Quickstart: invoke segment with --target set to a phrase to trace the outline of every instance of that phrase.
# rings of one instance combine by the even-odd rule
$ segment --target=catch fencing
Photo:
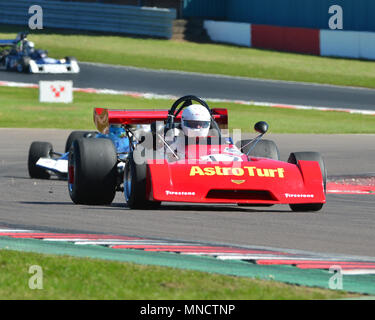
[[[71,2],[38,0],[34,1],[26,0],[0,0],[0,23],[5,24],[23,25],[28,26],[29,20],[32,16],[29,12],[29,8],[34,5],[39,5],[43,11],[43,27],[93,31],[130,34],[166,38],[171,38],[173,21],[176,17],[176,9],[171,9],[155,8],[105,4],[97,3]]]

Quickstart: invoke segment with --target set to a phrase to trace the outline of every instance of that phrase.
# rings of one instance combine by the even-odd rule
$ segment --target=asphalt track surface
[[[52,142],[56,151],[62,151],[69,131],[63,130],[31,129],[0,129],[0,225],[49,231],[94,232],[138,236],[152,238],[174,239],[246,246],[263,246],[277,248],[294,249],[325,253],[375,257],[375,195],[328,195],[327,203],[319,213],[292,213],[287,206],[280,205],[269,208],[244,208],[228,205],[200,205],[168,204],[155,211],[129,210],[126,205],[122,194],[118,193],[113,204],[109,206],[92,206],[74,205],[69,198],[66,181],[29,179],[27,169],[27,154],[30,143],[35,140],[46,140]],[[321,135],[274,135],[269,137],[276,141],[281,151],[282,160],[286,160],[290,151],[318,150],[323,154],[326,160],[329,175],[372,172],[375,155],[374,135]]]
[[[80,63],[81,72],[75,75],[21,74],[14,72],[0,71],[0,81],[9,81],[31,83],[37,83],[41,80],[73,80],[74,87],[83,88],[108,89],[180,96],[192,94],[205,98],[210,98],[253,101],[283,104],[304,105],[323,107],[375,110],[375,90],[371,89],[355,88],[280,81],[251,79],[247,78],[221,76],[172,71],[151,70],[138,68],[85,63]]]

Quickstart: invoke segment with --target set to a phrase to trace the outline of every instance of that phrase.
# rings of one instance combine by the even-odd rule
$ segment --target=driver
[[[185,136],[190,138],[193,137],[207,137],[210,128],[211,120],[211,116],[209,112],[205,107],[201,105],[193,104],[184,109],[182,116],[181,123],[181,127]]]
[[[34,43],[31,41],[26,41],[24,47],[25,53],[29,56],[33,54],[35,49],[34,50],[35,46]]]
[[[181,119],[181,130],[176,128],[177,129],[169,130],[173,132],[168,132],[169,137],[166,137],[166,141],[170,144],[171,147],[181,159],[185,158],[185,147],[186,143],[191,143],[191,141],[198,141],[193,138],[205,138],[208,136],[211,124],[211,116],[209,111],[203,105],[194,104],[184,108]]]

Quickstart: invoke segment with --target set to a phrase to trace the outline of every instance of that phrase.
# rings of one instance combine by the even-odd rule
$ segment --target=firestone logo
[[[285,193],[285,197],[288,198],[314,198],[314,195],[312,194],[293,194]]]
[[[171,191],[167,190],[165,191],[166,195],[183,196],[195,196],[195,192],[177,191],[179,192],[175,191]]]

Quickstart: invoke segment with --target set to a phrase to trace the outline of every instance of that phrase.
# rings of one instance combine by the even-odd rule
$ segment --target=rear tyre
[[[320,153],[316,152],[295,152],[291,153],[288,159],[288,162],[294,164],[298,164],[298,160],[314,161],[318,161],[321,171],[323,183],[324,193],[326,193],[326,188],[327,174],[325,165],[324,160]],[[291,204],[289,205],[292,210],[298,212],[317,211],[321,210],[324,204],[322,203],[312,203],[310,204]]]
[[[28,57],[22,57],[16,67],[18,72],[28,72],[30,69],[30,60],[32,60]]]
[[[74,140],[76,140],[85,137],[90,137],[95,135],[96,133],[97,132],[87,131],[75,131],[71,132],[67,139],[65,146],[65,153],[68,152]]]
[[[66,63],[71,63],[73,61],[77,62],[77,59],[75,57],[71,56],[67,56],[66,58],[65,56]]]
[[[107,139],[87,139],[81,138],[74,141],[69,152],[68,163],[68,186],[69,194],[73,202],[77,204],[102,205],[108,205],[112,203],[115,195],[117,183],[117,156],[115,148],[111,140]]]
[[[249,154],[249,156],[265,158],[276,160],[280,160],[280,154],[277,146],[274,141],[264,139],[259,141]],[[250,143],[253,140],[241,140],[239,146],[243,153],[247,154],[254,144]]]
[[[36,165],[37,161],[41,158],[51,158],[53,152],[53,148],[51,143],[47,142],[33,142],[30,146],[28,156],[28,170],[30,178],[43,179],[50,179],[50,174],[47,170],[40,167]]]
[[[133,153],[134,152],[130,153],[125,166],[124,173],[124,193],[125,199],[129,208],[134,209],[154,209],[159,207],[161,203],[160,201],[151,201],[146,199],[147,173],[147,167],[146,163],[138,164],[134,161]]]

